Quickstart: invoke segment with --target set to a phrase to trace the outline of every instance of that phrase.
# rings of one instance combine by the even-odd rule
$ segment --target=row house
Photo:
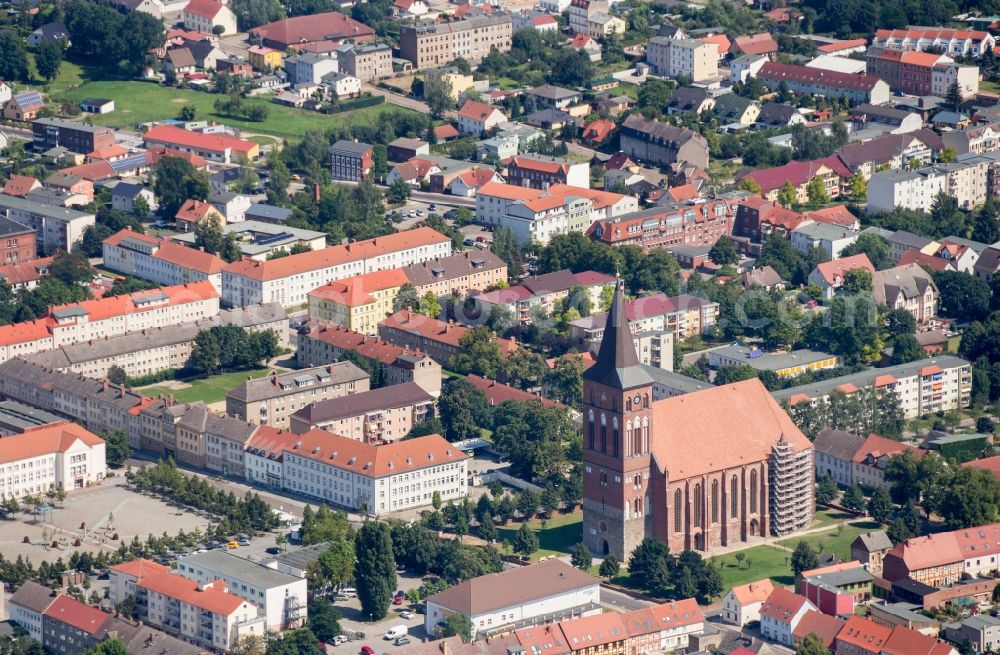
[[[836,198],[840,196],[853,173],[836,154],[822,159],[811,161],[792,161],[780,166],[750,171],[740,181],[751,180],[760,188],[759,194],[768,201],[776,202],[781,190],[787,182],[796,191],[796,203],[803,204],[808,203],[808,185],[814,179],[819,177],[829,198]]]
[[[383,341],[399,347],[426,354],[442,365],[446,365],[451,358],[462,349],[461,340],[471,332],[471,328],[443,321],[407,310],[401,310],[383,320],[379,325],[379,336]],[[507,356],[518,348],[517,344],[513,339],[495,338],[503,355]]]
[[[913,51],[876,47],[870,47],[866,54],[866,69],[868,74],[885,80],[891,88],[909,94],[920,96],[932,95],[944,97],[949,93],[953,84],[957,84],[960,97],[967,98],[974,96],[979,90],[979,66],[958,65],[950,56],[933,52]]]
[[[672,297],[660,293],[634,299],[625,303],[625,310],[631,331],[635,334],[654,332],[671,332],[677,341],[708,332],[713,328],[717,321],[720,309],[719,304],[700,297],[684,294]],[[579,347],[589,349],[602,341],[607,319],[607,311],[583,317],[569,324],[571,338]]]
[[[801,94],[822,96],[830,99],[845,98],[855,103],[887,104],[891,97],[890,86],[884,81],[871,75],[858,75],[796,65],[767,61],[760,69],[756,76],[773,92],[783,85],[792,92]]]
[[[435,397],[440,396],[442,377],[441,364],[428,352],[393,344],[378,338],[351,331],[341,326],[313,322],[301,329],[298,334],[296,355],[298,364],[305,367],[324,366],[340,360],[349,352],[361,357],[372,365],[380,368],[383,386],[413,382]]]
[[[503,53],[510,51],[513,23],[511,14],[498,11],[479,16],[471,16],[461,20],[437,22],[426,21],[400,27],[399,43],[400,57],[411,61],[415,70],[446,65],[460,57],[472,63],[478,63],[493,50]]]
[[[567,269],[524,279],[517,285],[477,295],[473,299],[480,310],[487,315],[497,308],[505,308],[522,326],[560,314],[565,304],[579,308],[584,304],[594,307],[600,306],[603,298],[614,288],[615,281],[613,277],[592,271],[573,273]]]
[[[392,385],[350,395],[316,401],[305,406],[289,416],[290,430],[299,435],[315,429],[322,429],[351,439],[368,443],[388,443],[401,440],[408,435],[412,428],[434,417],[434,398],[414,382]]]
[[[590,188],[590,168],[588,163],[539,155],[521,155],[512,158],[506,162],[506,179],[509,184],[541,190],[545,190],[554,185],[560,184],[583,188]]]
[[[221,292],[221,272],[226,263],[218,255],[181,245],[169,240],[136,232],[127,227],[104,240],[102,244],[104,265],[112,271],[141,278],[163,285],[175,285],[206,280],[210,282],[217,293]]]
[[[950,55],[970,56],[977,58],[995,47],[995,38],[986,31],[975,31],[938,27],[922,27],[910,26],[904,29],[878,29],[872,40],[872,45],[896,50],[919,51],[940,50]]]
[[[833,393],[850,394],[855,393],[864,388],[873,388],[880,392],[895,392],[905,419],[910,419],[924,414],[942,411],[955,411],[968,407],[971,400],[971,364],[966,360],[948,355],[893,366],[870,370],[772,392],[775,399],[793,406],[801,402],[825,402]]]
[[[612,246],[636,245],[647,252],[654,249],[678,245],[691,246],[712,246],[720,237],[732,235],[735,212],[735,203],[722,199],[698,200],[672,203],[596,221],[586,233],[592,240]]]
[[[243,306],[266,302],[281,302],[286,308],[305,304],[308,292],[326,283],[370,272],[407,266],[451,255],[451,239],[427,227],[419,227],[411,230],[344,245],[338,245],[268,261],[246,259],[228,265],[222,272],[222,301],[231,306]]]

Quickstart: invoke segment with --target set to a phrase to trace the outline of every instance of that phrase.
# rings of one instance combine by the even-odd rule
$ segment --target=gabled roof
[[[87,447],[103,444],[104,440],[77,424],[66,421],[30,428],[19,434],[0,439],[0,464],[7,464],[48,454],[65,453],[79,441]]]
[[[765,578],[755,582],[734,586],[731,591],[734,596],[741,606],[749,605],[753,603],[766,601],[774,590],[774,586],[770,578]]]
[[[802,617],[793,631],[793,635],[796,640],[800,640],[814,632],[829,649],[845,623],[843,620],[817,611],[808,611]]]
[[[865,92],[869,92],[879,83],[885,84],[880,78],[867,75],[859,75],[776,62],[768,61],[761,68],[758,74],[760,78],[778,81],[784,80],[806,84],[821,85],[826,88],[843,89]]]
[[[347,39],[365,40],[375,36],[372,28],[351,18],[343,13],[335,11],[321,13],[282,19],[250,30],[251,35],[272,42],[294,47],[298,44],[320,41],[339,41]]]
[[[875,269],[865,253],[842,258],[818,264],[816,269],[827,283],[832,286],[842,283],[846,273],[852,270],[861,269],[867,270],[874,275]]]
[[[852,549],[855,544],[863,548],[869,553],[884,551],[891,549],[893,545],[891,541],[884,530],[876,530],[860,534],[852,544]]]
[[[9,599],[9,604],[19,606],[41,615],[56,599],[58,593],[51,589],[35,582],[31,581],[26,581],[17,588]]]
[[[787,181],[794,187],[801,187],[825,170],[844,178],[850,177],[851,173],[835,155],[812,161],[791,161],[784,165],[770,168],[750,171],[742,179],[753,179],[761,189],[761,194],[765,195],[782,187]]]
[[[855,615],[850,617],[838,634],[835,640],[859,649],[863,652],[882,652],[882,648],[893,631],[892,627],[882,625],[863,617]]]
[[[516,401],[522,403],[536,401],[545,406],[556,407],[566,407],[559,403],[503,383],[473,374],[467,374],[466,379],[485,394],[488,402],[492,406],[496,406],[508,401]]]
[[[464,453],[437,434],[380,445],[363,442],[334,434],[325,430],[315,429],[300,435],[298,440],[290,447],[285,448],[284,455],[295,455],[371,478],[379,478],[407,473],[429,467],[461,461],[466,457]]]
[[[789,623],[794,616],[804,608],[815,609],[807,599],[783,588],[778,588],[773,590],[761,606],[760,611],[761,616],[766,616],[773,619],[779,623]]]
[[[495,112],[502,114],[497,108],[487,104],[471,100],[468,100],[459,111],[458,115],[467,119],[479,122],[483,122]]]
[[[99,609],[85,604],[69,596],[61,595],[42,613],[46,618],[58,621],[69,625],[90,635],[95,635],[104,623],[110,616]]]
[[[762,32],[757,34],[741,36],[736,37],[733,46],[745,54],[764,54],[778,52],[779,46],[770,33]]]
[[[184,13],[190,14],[211,20],[215,18],[224,8],[223,4],[214,0],[192,0],[185,6]]]

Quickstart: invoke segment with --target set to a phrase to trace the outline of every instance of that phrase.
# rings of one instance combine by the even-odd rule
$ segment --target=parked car
[[[360,651],[360,655],[374,655],[375,653],[374,649],[369,646],[366,645],[361,647]]]
[[[337,646],[347,642],[347,637],[344,635],[336,635],[333,640],[333,646]]]
[[[463,242],[464,245],[468,246],[472,246],[476,245],[476,240],[475,240],[471,238],[466,238]]]
[[[250,541],[249,539],[242,539],[238,542],[240,546],[249,546],[251,542]]]
[[[396,646],[410,645],[411,641],[408,637],[402,636],[395,639],[394,644]]]
[[[351,596],[342,593],[338,593],[333,596],[333,600],[336,601],[346,601],[351,599]]]
[[[403,605],[405,601],[405,597],[400,595],[398,595],[393,598],[392,604],[395,605]]]
[[[281,553],[281,549],[277,546],[273,546],[266,549],[266,553],[274,555],[280,554]]]
[[[457,209],[451,209],[443,213],[443,218],[451,220],[456,218],[457,214]]]
[[[413,619],[415,615],[414,613],[408,610],[405,610],[399,613],[400,618],[408,620]]]

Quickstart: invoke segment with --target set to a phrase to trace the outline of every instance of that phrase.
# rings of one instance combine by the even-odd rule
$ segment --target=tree
[[[412,190],[409,184],[401,178],[396,178],[390,185],[386,192],[386,200],[391,204],[396,205],[400,205],[406,202],[411,196]]]
[[[890,256],[889,244],[884,238],[873,232],[863,232],[854,243],[849,245],[841,251],[841,258],[852,256],[864,253],[877,270],[881,270],[894,266],[894,262]]]
[[[884,487],[879,486],[874,489],[868,502],[867,509],[869,514],[877,521],[881,523],[886,523],[892,517],[893,511],[893,507],[892,500],[889,493]]]
[[[527,521],[523,521],[521,526],[515,534],[512,543],[513,551],[521,555],[526,558],[538,550],[539,546],[538,538],[534,531],[529,528]]]
[[[823,178],[817,177],[813,177],[807,185],[807,195],[809,204],[814,207],[826,204],[831,200],[825,188]]]
[[[145,219],[150,215],[152,211],[146,197],[142,195],[138,195],[134,197],[132,204],[132,214],[141,221]]]
[[[867,193],[867,182],[862,174],[859,172],[853,175],[849,182],[849,197],[856,202],[860,202],[866,199]]]
[[[718,266],[735,265],[739,263],[739,255],[732,240],[728,237],[722,236],[712,247],[709,252],[709,259]]]
[[[442,637],[448,637],[457,636],[461,638],[463,642],[467,643],[471,642],[473,626],[469,616],[460,612],[453,612],[447,616],[442,627]]]
[[[962,103],[962,98],[959,86],[956,79],[949,87],[946,96],[946,101],[953,111],[957,111],[958,107]]]
[[[944,519],[949,529],[958,529],[987,524],[996,520],[998,502],[1000,502],[1000,484],[989,471],[958,467],[951,472],[947,482],[942,489],[937,511]]]
[[[308,622],[309,628],[318,639],[325,642],[332,642],[333,638],[341,634],[342,630],[339,621],[341,615],[329,601],[321,597],[314,597],[308,606]]]
[[[584,370],[584,364],[579,356],[565,355],[557,359],[554,366],[545,374],[545,383],[555,399],[570,407],[577,408],[582,407],[583,393],[581,376]]]
[[[108,370],[107,377],[108,381],[118,385],[125,385],[128,381],[128,376],[126,371],[118,365],[112,365]]]
[[[838,491],[837,485],[829,475],[824,475],[821,479],[817,486],[816,493],[816,500],[817,504],[828,504],[833,502],[836,498]]]
[[[104,640],[91,649],[87,650],[84,655],[129,655],[129,648],[121,638],[115,637]]]
[[[605,578],[610,579],[617,577],[620,573],[621,564],[620,563],[613,553],[610,553],[605,556],[599,568],[599,575]]]
[[[670,557],[669,549],[666,544],[652,537],[646,537],[631,554],[628,567],[631,578],[643,587],[656,593],[668,587],[670,574],[668,564]]]
[[[316,637],[308,627],[284,633],[279,637],[269,638],[265,655],[324,655],[325,651],[320,648]]]
[[[803,540],[798,542],[791,556],[791,568],[796,576],[800,575],[803,571],[814,569],[818,566],[818,557],[817,553],[808,542]]]
[[[332,541],[330,547],[321,554],[317,560],[317,571],[323,581],[336,588],[351,581],[354,577],[356,555],[354,540],[350,538],[353,534],[349,533],[348,537]],[[315,539],[316,535],[314,530],[311,541]]]
[[[753,194],[761,194],[761,187],[753,178],[747,177],[739,184],[739,188],[742,190],[748,191]]]
[[[902,518],[897,517],[890,522],[886,529],[886,533],[888,537],[893,544],[896,544],[911,538],[913,535]]]
[[[789,208],[797,203],[798,199],[798,195],[795,189],[787,179],[778,192],[778,203],[785,207]]]
[[[906,334],[898,337],[893,341],[893,349],[891,361],[894,364],[903,364],[916,361],[927,356],[922,347],[913,334]]]
[[[121,468],[132,454],[127,435],[121,431],[113,431],[104,435],[106,464],[113,468]]]
[[[463,374],[473,373],[491,379],[496,379],[503,362],[503,357],[499,345],[487,328],[480,326],[471,330],[461,337],[459,344],[461,349],[450,360],[449,368],[454,371]]]
[[[848,509],[854,511],[862,511],[865,507],[865,501],[863,493],[859,485],[856,483],[848,487],[843,496],[842,501],[843,506]]]
[[[27,54],[23,41],[13,31],[5,31],[0,34],[0,79],[28,82],[30,78],[30,73]]]
[[[362,611],[362,615],[376,621],[386,616],[396,585],[395,559],[389,525],[383,522],[366,521],[358,532],[356,543],[357,560],[355,570],[355,579]]]
[[[938,163],[951,163],[955,161],[957,157],[957,154],[954,148],[950,147],[946,147],[941,149],[938,156]]]
[[[842,287],[844,293],[853,295],[871,292],[873,287],[873,276],[869,270],[862,268],[858,268],[847,271],[844,275],[844,281]]]
[[[423,86],[423,97],[429,108],[433,117],[438,118],[442,117],[447,111],[454,109],[455,105],[451,81],[446,77],[438,75],[428,76],[424,81]]]
[[[445,431],[444,436],[450,441],[458,441],[481,436],[481,426],[488,425],[489,405],[484,393],[465,378],[451,378],[444,385],[438,403],[439,414]]]
[[[197,109],[195,105],[187,104],[179,108],[177,118],[182,121],[187,122],[195,121],[196,117]]]
[[[939,271],[933,274],[934,283],[938,288],[940,296],[939,313],[945,316],[954,318],[960,322],[982,321],[989,316],[992,293],[991,285],[984,280],[967,273],[955,271]]]
[[[38,73],[46,82],[50,82],[57,77],[63,56],[63,45],[60,41],[45,40],[36,48],[35,57],[35,66]]]
[[[173,217],[188,198],[203,201],[207,199],[209,192],[209,184],[207,174],[197,169],[185,159],[165,156],[160,159],[154,170],[154,187],[155,193],[159,199],[161,216]]]
[[[796,646],[795,655],[830,655],[831,651],[826,646],[822,638],[816,632],[811,632]]]
[[[422,314],[436,318],[440,316],[441,312],[441,305],[437,298],[432,291],[428,291],[420,300],[420,305],[419,309]]]
[[[593,562],[593,556],[589,548],[580,541],[574,548],[571,554],[571,562],[573,566],[581,570],[585,571],[589,569]]]
[[[1000,204],[996,200],[991,198],[976,213],[973,225],[972,235],[972,239],[984,243],[994,243],[1000,239]]]
[[[582,51],[564,48],[559,51],[554,61],[550,78],[553,84],[574,88],[586,85],[593,76],[594,67],[588,56]]]

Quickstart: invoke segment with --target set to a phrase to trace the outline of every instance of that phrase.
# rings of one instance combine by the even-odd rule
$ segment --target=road
[[[653,606],[655,603],[639,599],[602,585],[600,592],[601,598],[601,604],[614,610],[615,611],[626,612]]]
[[[427,192],[417,190],[411,191],[411,199],[429,203],[433,203],[449,207],[463,207],[475,209],[475,199],[447,194]]]
[[[366,83],[362,85],[362,90],[373,94],[374,95],[384,97],[387,103],[413,110],[422,113],[427,114],[431,113],[429,106],[423,102],[402,94],[391,92],[385,89]],[[449,120],[457,118],[457,113],[453,110],[448,110],[442,117]]]

